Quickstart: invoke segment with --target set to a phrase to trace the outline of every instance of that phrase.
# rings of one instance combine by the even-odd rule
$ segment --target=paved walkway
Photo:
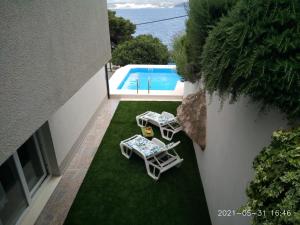
[[[114,99],[106,101],[98,112],[96,117],[95,122],[91,128],[82,144],[72,160],[69,166],[64,173],[61,180],[53,193],[47,203],[39,217],[34,225],[62,225],[75,198],[81,184],[84,178],[93,158],[104,135],[109,125],[113,115],[118,105],[119,101],[120,100]]]

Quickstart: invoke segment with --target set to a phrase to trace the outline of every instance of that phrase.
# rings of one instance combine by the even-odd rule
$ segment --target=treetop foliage
[[[131,40],[126,41],[117,46],[117,47],[113,52],[112,56],[112,60],[113,64],[118,65],[124,66],[130,64],[167,64],[169,59],[169,55],[167,47],[163,44],[161,42],[158,38],[156,38],[151,35],[140,35]]]
[[[111,43],[113,49],[119,44],[125,41],[132,39],[132,35],[135,33],[136,27],[130,20],[127,20],[122,17],[120,17],[116,16],[116,12],[111,10],[108,10],[109,26]]]

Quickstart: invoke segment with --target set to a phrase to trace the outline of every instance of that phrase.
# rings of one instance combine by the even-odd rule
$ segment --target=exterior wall
[[[78,91],[110,58],[110,47],[106,0],[29,0],[20,1],[14,0],[1,0],[0,5],[0,72],[1,76],[0,85],[0,164],[5,160],[39,128],[52,114]]]
[[[240,216],[230,217],[218,217],[218,210],[239,209],[247,200],[245,192],[247,186],[253,175],[252,163],[257,154],[261,151],[262,148],[270,143],[272,132],[277,129],[282,128],[287,126],[287,122],[279,112],[274,111],[264,114],[259,112],[259,106],[249,102],[248,98],[243,98],[234,104],[230,104],[226,101],[221,109],[218,97],[208,98],[207,99],[208,104],[207,113],[207,147],[204,152],[195,144],[194,144],[198,165],[200,172],[213,225],[250,225],[250,218],[244,218]],[[186,94],[193,92],[197,89],[197,85],[186,84]]]
[[[105,70],[103,67],[99,72],[90,79],[78,92],[61,107],[53,114],[49,120],[49,124],[50,130],[58,164],[60,166],[72,148],[91,118],[107,95],[105,76]]]

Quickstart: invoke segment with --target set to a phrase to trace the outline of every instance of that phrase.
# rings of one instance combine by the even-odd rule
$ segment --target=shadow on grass
[[[149,110],[158,112],[167,111],[176,114],[176,109],[179,103],[173,102],[121,102],[118,107],[115,114],[95,156],[86,176],[67,217],[64,225],[209,225],[211,224],[204,194],[193,147],[191,140],[182,132],[175,135],[174,141],[180,140],[181,144],[176,148],[177,152],[184,160],[180,168],[173,168],[161,175],[160,179],[156,182],[147,175],[143,160],[135,155],[129,160],[122,156],[119,145],[120,141],[142,132],[136,124],[135,116]],[[154,129],[155,136],[165,142],[161,137],[158,129]]]

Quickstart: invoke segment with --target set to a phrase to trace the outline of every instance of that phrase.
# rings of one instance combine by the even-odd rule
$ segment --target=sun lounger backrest
[[[180,143],[180,141],[176,141],[178,142],[173,143],[175,142],[170,143],[167,145],[166,146],[167,149],[171,149],[179,145]]]
[[[160,114],[163,116],[167,118],[168,118],[172,119],[176,117],[172,114],[164,111]]]

